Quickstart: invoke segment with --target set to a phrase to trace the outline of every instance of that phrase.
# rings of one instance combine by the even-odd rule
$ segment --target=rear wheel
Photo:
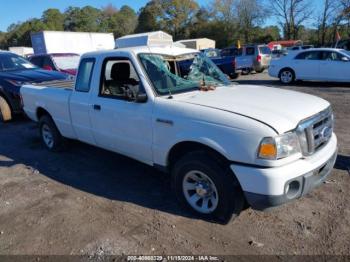
[[[295,76],[294,71],[288,68],[286,69],[282,69],[279,76],[280,80],[283,84],[290,84],[294,82],[295,78]]]
[[[189,209],[197,215],[205,219],[225,224],[229,222],[234,217],[238,216],[244,205],[244,200],[243,193],[235,176],[228,168],[211,154],[204,151],[198,151],[196,152],[188,153],[175,164],[172,173],[173,187],[178,199],[185,207]]]
[[[242,69],[242,73],[241,74],[243,75],[247,75],[251,73],[251,69],[247,68],[243,68],[245,69]]]
[[[63,138],[50,116],[46,115],[45,115],[40,118],[39,123],[40,134],[43,142],[47,149],[51,151],[56,152],[62,150],[63,146],[64,139]]]
[[[5,99],[1,96],[0,97],[0,120],[2,120],[4,122],[10,121],[12,118],[12,114],[11,109],[9,105]]]

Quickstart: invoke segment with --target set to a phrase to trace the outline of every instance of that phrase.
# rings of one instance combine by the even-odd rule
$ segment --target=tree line
[[[315,0],[213,0],[206,6],[201,6],[194,0],[151,0],[137,12],[127,5],[123,6],[119,9],[112,4],[99,8],[89,6],[81,7],[69,7],[63,12],[57,9],[49,9],[43,12],[41,18],[35,18],[22,22],[12,24],[8,27],[7,32],[0,32],[0,48],[6,49],[10,46],[31,46],[30,33],[45,30],[95,32],[112,32],[116,38],[128,34],[163,30],[173,35],[175,40],[205,37],[216,40],[218,48],[236,44],[238,40],[242,43],[267,43],[271,41],[296,39],[319,46],[327,45],[334,42],[338,33],[344,38],[348,38],[350,33],[350,0],[322,0],[322,11],[315,12]],[[273,21],[274,25],[266,26],[269,22]]]

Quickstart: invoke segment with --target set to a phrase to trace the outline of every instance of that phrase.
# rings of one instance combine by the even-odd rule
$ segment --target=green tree
[[[257,0],[239,0],[237,4],[237,13],[238,21],[240,32],[243,36],[244,41],[247,43],[252,41],[254,37],[252,33],[254,30],[254,28],[262,24],[265,20],[268,15],[268,10],[264,6],[262,2]]]
[[[227,46],[233,44],[233,41],[228,39],[226,35],[222,33],[225,26],[224,22],[213,19],[210,18],[214,16],[212,12],[206,8],[201,7],[195,16],[192,26],[190,28],[190,38],[207,38],[212,39],[216,41],[216,45],[219,49]]]
[[[1,32],[0,30],[0,49],[5,49],[7,47],[6,44],[6,34],[5,32]]]
[[[39,32],[40,31],[45,30],[47,29],[44,23],[39,19],[31,19],[23,23],[15,24],[14,24],[9,27],[7,39],[7,45],[10,46],[31,46],[31,33]]]
[[[189,35],[189,28],[192,24],[195,16],[199,8],[198,4],[193,0],[162,0],[161,2],[162,12],[160,18],[159,16],[159,21],[162,27],[168,32],[173,35],[174,38],[177,39],[187,38]]]
[[[101,10],[90,6],[86,6],[82,8],[74,7],[70,7],[65,11],[64,16],[65,14],[64,29],[67,31],[72,31],[93,32],[98,32],[102,31],[101,24],[101,20],[102,16],[101,14]]]
[[[156,31],[160,29],[160,26],[157,20],[158,17],[160,17],[162,11],[161,10],[161,5],[159,1],[154,1],[154,0],[148,2],[145,7],[141,8],[139,13],[137,26],[135,30],[136,33],[141,33],[145,32]]]
[[[63,31],[64,29],[64,24],[65,16],[57,9],[47,9],[47,10],[43,12],[42,18],[42,22],[46,25],[47,29],[50,30]]]
[[[224,34],[226,38],[226,45],[233,45],[236,41],[240,39],[240,31],[237,9],[237,0],[213,0],[210,7],[213,13],[214,19],[216,22],[216,26],[223,36]]]
[[[113,32],[116,38],[127,34],[130,34],[134,32],[137,25],[137,15],[135,11],[130,7],[126,5],[122,6],[118,13],[115,16],[116,25],[115,26]]]
[[[134,33],[137,23],[137,15],[131,7],[127,6],[122,6],[120,10],[111,5],[107,6],[107,7],[102,9],[102,17],[101,21],[100,30],[106,32],[112,32],[116,38],[124,35]]]
[[[180,39],[187,38],[190,34],[190,28],[194,22],[195,16],[199,9],[197,2],[193,0],[153,0],[148,3],[145,7],[141,9],[138,20],[138,24],[135,31],[138,32],[145,32],[150,31],[163,30],[173,35],[174,39]]]
[[[310,19],[313,13],[313,8],[312,4],[310,0],[270,0],[272,13],[277,17],[282,28],[284,33],[284,38],[289,40],[292,39],[298,39],[299,34],[299,30],[306,21]]]
[[[269,26],[267,27],[262,28],[262,27],[255,27],[251,33],[252,36],[251,41],[255,43],[264,43],[266,44],[270,42],[279,40],[281,39],[280,30],[278,26]]]

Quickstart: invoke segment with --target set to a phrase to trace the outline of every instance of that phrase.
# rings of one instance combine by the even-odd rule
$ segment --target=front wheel
[[[40,118],[39,123],[40,134],[43,142],[47,149],[54,152],[60,151],[63,147],[63,138],[60,133],[50,116],[46,115],[45,115]]]
[[[204,151],[198,151],[187,154],[176,163],[172,171],[173,188],[178,199],[183,205],[192,211],[197,215],[207,220],[215,221],[220,223],[227,224],[233,218],[238,216],[244,205],[244,200],[243,193],[235,176],[229,169],[214,156]]]
[[[230,75],[230,78],[233,79],[237,79],[238,78],[240,74],[238,73],[234,73]]]
[[[280,81],[284,84],[290,84],[294,82],[295,78],[294,72],[290,69],[283,69],[280,73]]]

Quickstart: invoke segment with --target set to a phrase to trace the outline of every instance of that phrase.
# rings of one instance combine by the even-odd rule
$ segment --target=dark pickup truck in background
[[[219,49],[215,49],[209,48],[211,49],[205,49],[200,51],[202,52],[214,62],[221,70],[224,74],[228,75],[231,79],[237,79],[240,73],[240,70],[237,69],[236,58],[235,56],[229,56],[225,57],[221,56],[221,52]]]
[[[68,75],[60,72],[43,70],[37,67],[24,58],[10,52],[0,51],[0,121],[7,121],[11,120],[14,114],[22,113],[22,108],[20,96],[20,89],[23,84],[36,83],[58,80],[64,80],[68,79]]]
[[[29,57],[28,60],[33,64],[43,69],[50,71],[57,71],[65,73],[74,76],[76,75],[79,62],[80,58],[80,55],[72,53],[51,53],[53,54],[48,54],[34,55]]]

